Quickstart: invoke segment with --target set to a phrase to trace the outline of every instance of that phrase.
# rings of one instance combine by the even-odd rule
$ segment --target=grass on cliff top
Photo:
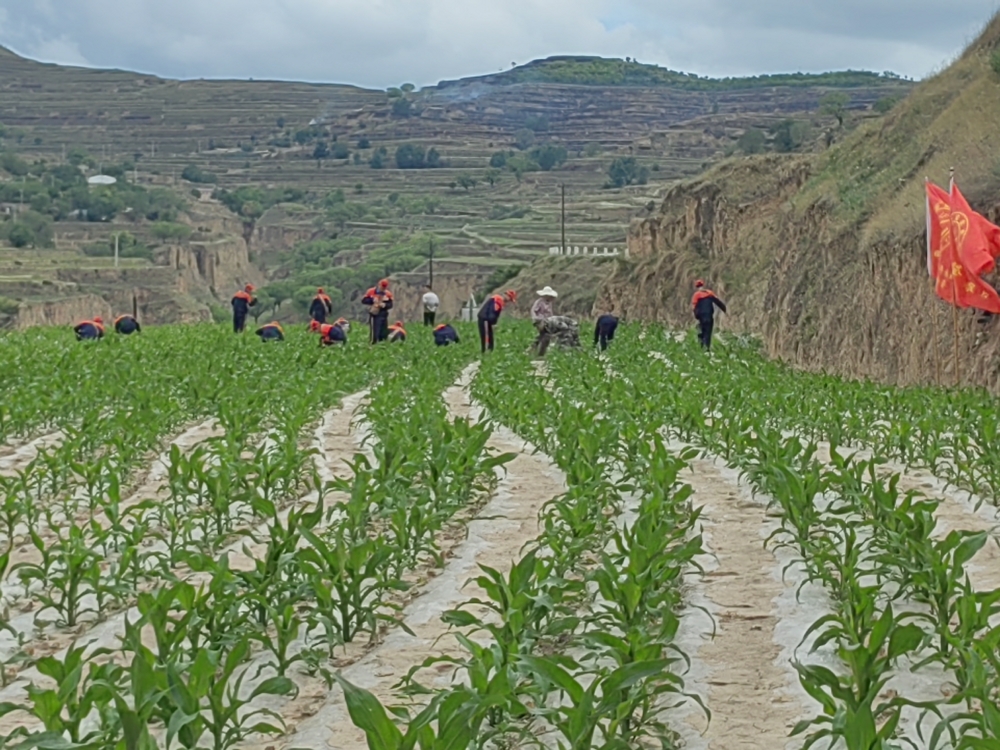
[[[817,160],[814,175],[793,203],[800,210],[821,201],[835,206],[834,216],[843,227],[865,224],[863,238],[870,243],[908,235],[923,227],[925,210],[924,185],[925,177],[946,188],[951,167],[955,168],[956,181],[973,206],[982,209],[1000,190],[1000,133],[995,124],[1000,121],[1000,75],[994,68],[994,60],[1000,61],[1000,15],[992,19],[980,36],[959,59],[942,72],[921,84],[883,120],[867,123]]]

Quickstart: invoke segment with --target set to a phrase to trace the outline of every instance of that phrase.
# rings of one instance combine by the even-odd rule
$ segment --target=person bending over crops
[[[104,337],[105,330],[102,318],[98,316],[88,321],[84,321],[78,324],[73,328],[78,341],[87,340],[98,340]]]
[[[388,342],[405,342],[407,335],[404,327],[402,321],[398,321],[389,327]]]
[[[422,298],[424,313],[423,318],[424,326],[434,326],[437,312],[440,304],[439,297],[434,293],[430,284],[424,286],[425,292]]]
[[[131,315],[126,314],[117,317],[114,322],[114,329],[116,333],[123,335],[129,335],[141,332],[141,327],[136,318]]]
[[[714,308],[718,307],[722,312],[726,312],[726,305],[710,290],[706,288],[702,280],[696,280],[695,285],[695,292],[692,298],[693,314],[699,324],[699,340],[704,350],[710,350],[712,336],[714,325]]]
[[[604,314],[597,319],[594,336],[594,346],[600,345],[601,351],[605,351],[613,340],[615,332],[619,322],[618,318],[610,314]]]
[[[271,323],[264,325],[255,332],[263,342],[276,341],[284,341],[284,335],[282,327],[276,322],[271,322]]]
[[[329,296],[326,295],[323,288],[318,288],[317,293],[310,304],[309,313],[312,320],[322,323],[326,323],[327,315],[332,314],[332,302]]]
[[[494,295],[485,301],[478,314],[478,327],[481,344],[481,350],[484,354],[488,349],[493,352],[494,344],[493,328],[497,323],[506,303],[516,304],[516,291],[508,290],[502,295]]]
[[[310,325],[310,331],[320,333],[320,346],[331,346],[340,344],[343,345],[347,343],[347,338],[345,329],[340,325],[339,321],[335,324],[321,324],[316,321],[312,321]]]
[[[551,339],[551,335],[547,329],[547,323],[554,316],[553,304],[558,295],[556,291],[549,286],[537,292],[538,297],[532,306],[530,313],[532,321],[538,331],[538,335],[532,347],[539,356],[544,356]]]
[[[362,304],[369,307],[370,342],[374,344],[384,341],[388,338],[388,315],[394,304],[392,292],[388,288],[390,283],[384,278],[374,287],[368,290],[362,300]]]
[[[243,290],[238,291],[233,297],[231,301],[233,312],[233,323],[234,333],[242,333],[245,329],[247,316],[250,308],[256,305],[257,301],[252,295],[256,288],[251,284],[246,284]]]
[[[458,334],[452,326],[447,324],[443,324],[435,328],[433,333],[434,337],[434,341],[437,346],[446,346],[452,343],[459,344],[459,339]]]

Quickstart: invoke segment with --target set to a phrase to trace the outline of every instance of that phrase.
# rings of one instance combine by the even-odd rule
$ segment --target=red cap
[[[384,289],[388,288],[389,284],[388,280],[387,279],[383,279],[379,281],[379,285],[378,286],[383,289]]]
[[[245,291],[250,292],[256,291],[254,285],[248,283],[248,284],[245,285]]]
[[[98,316],[93,319],[94,324],[95,323],[101,324],[104,322],[103,321],[102,317]]]
[[[320,329],[320,325],[318,321],[314,320],[312,320],[310,324],[310,331],[314,332],[319,330]]]
[[[695,286],[696,288],[700,288],[704,287],[704,282],[700,279],[695,281]]]
[[[317,289],[317,294],[324,294],[324,289],[321,287]]]
[[[511,302],[516,302],[517,295],[516,291],[512,290],[506,290],[504,297]]]

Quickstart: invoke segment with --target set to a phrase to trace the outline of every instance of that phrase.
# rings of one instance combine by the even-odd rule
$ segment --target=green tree
[[[35,235],[27,225],[20,221],[14,221],[6,232],[8,242],[15,248],[24,248],[35,244]]]
[[[410,83],[405,83],[400,86],[400,90],[405,93],[409,93],[414,92],[416,88],[414,84]]]
[[[357,148],[360,150],[366,150],[371,147],[370,140],[366,137],[360,137],[357,143]]]
[[[458,185],[463,188],[467,192],[471,188],[475,187],[477,183],[476,179],[470,176],[463,174],[458,177],[456,181]]]
[[[745,154],[749,155],[762,153],[766,147],[766,138],[763,132],[756,128],[748,128],[740,137],[737,142],[738,148]]]
[[[333,148],[331,154],[331,158],[336,159],[345,159],[349,158],[350,152],[349,147],[343,143],[336,143]]]
[[[22,177],[28,175],[30,171],[30,165],[23,159],[14,153],[6,152],[0,155],[0,168],[15,177]]]
[[[555,167],[563,164],[567,159],[567,151],[565,147],[551,144],[546,144],[530,152],[532,157],[543,171],[549,171]]]
[[[850,102],[850,96],[845,92],[838,91],[829,93],[820,100],[820,109],[821,113],[832,116],[837,120],[839,129],[843,127],[847,109]]]
[[[391,109],[392,115],[395,117],[405,118],[410,117],[413,113],[413,106],[411,101],[403,96],[394,100]]]
[[[506,165],[509,154],[503,151],[498,151],[493,154],[490,159],[490,167],[496,169],[503,169]]]
[[[369,166],[373,169],[380,169],[384,168],[384,160],[382,154],[377,152],[372,155],[369,161]]]
[[[807,122],[787,119],[775,126],[772,130],[775,148],[778,152],[785,153],[793,152],[803,146],[810,137],[810,127]]]
[[[526,128],[522,128],[515,132],[514,137],[517,148],[523,151],[529,149],[534,145],[536,137],[534,131]]]
[[[648,180],[648,170],[646,167],[639,165],[634,157],[619,157],[614,160],[609,168],[608,173],[611,185],[618,187],[622,187],[634,184],[645,184]]]
[[[500,180],[501,174],[500,170],[495,168],[491,168],[486,171],[484,175],[484,181],[488,183],[492,188]]]

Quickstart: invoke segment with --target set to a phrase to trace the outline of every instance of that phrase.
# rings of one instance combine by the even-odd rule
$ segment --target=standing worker
[[[407,334],[401,321],[398,321],[389,327],[388,342],[405,342]]]
[[[433,327],[436,319],[436,313],[439,307],[440,303],[439,297],[433,292],[430,284],[424,286],[425,292],[422,298],[423,307],[424,311],[423,320],[425,326]]]
[[[260,338],[262,342],[277,341],[284,341],[284,335],[283,330],[279,323],[272,322],[261,327],[255,332]]]
[[[375,344],[386,340],[388,336],[388,315],[393,306],[393,298],[392,293],[389,289],[389,283],[387,279],[382,279],[376,286],[368,290],[362,300],[362,304],[369,306],[369,315],[370,339],[371,343]]]
[[[234,333],[241,333],[245,330],[246,320],[250,308],[257,304],[257,299],[251,295],[255,290],[254,285],[247,283],[243,290],[238,291],[233,297],[231,302],[233,309],[233,325]]]
[[[699,324],[699,340],[704,350],[710,350],[714,321],[714,308],[718,307],[722,312],[726,312],[726,305],[710,290],[706,288],[702,280],[696,280],[695,285],[695,292],[692,298],[693,314]]]
[[[98,340],[103,338],[105,331],[102,318],[99,315],[91,320],[82,322],[73,327],[78,341],[89,340]]]
[[[619,321],[616,316],[609,314],[604,314],[597,319],[594,336],[594,346],[600,344],[601,351],[607,350],[609,343],[613,340]]]
[[[537,292],[538,298],[533,304],[530,313],[532,322],[538,331],[538,335],[532,347],[540,357],[545,355],[551,339],[551,334],[548,328],[549,320],[554,317],[553,306],[554,301],[558,296],[557,292],[549,286]]]
[[[321,324],[316,321],[312,321],[310,325],[310,331],[320,333],[320,346],[331,346],[339,344],[346,345],[347,341],[346,330],[338,323],[332,325],[328,324]]]
[[[329,296],[326,295],[323,288],[318,288],[317,292],[310,305],[309,312],[311,319],[322,324],[326,322],[327,315],[332,314],[332,302]]]
[[[484,354],[488,349],[493,352],[494,346],[493,328],[497,323],[506,303],[516,304],[516,294],[515,290],[508,290],[502,295],[493,295],[485,301],[478,313],[478,327],[481,344],[481,350]]]
[[[140,325],[134,316],[128,314],[124,314],[117,317],[114,321],[114,329],[116,333],[123,335],[130,335],[141,331]]]
[[[452,343],[459,344],[459,339],[458,334],[452,326],[447,324],[443,324],[435,328],[433,333],[434,341],[437,346],[446,346]]]

